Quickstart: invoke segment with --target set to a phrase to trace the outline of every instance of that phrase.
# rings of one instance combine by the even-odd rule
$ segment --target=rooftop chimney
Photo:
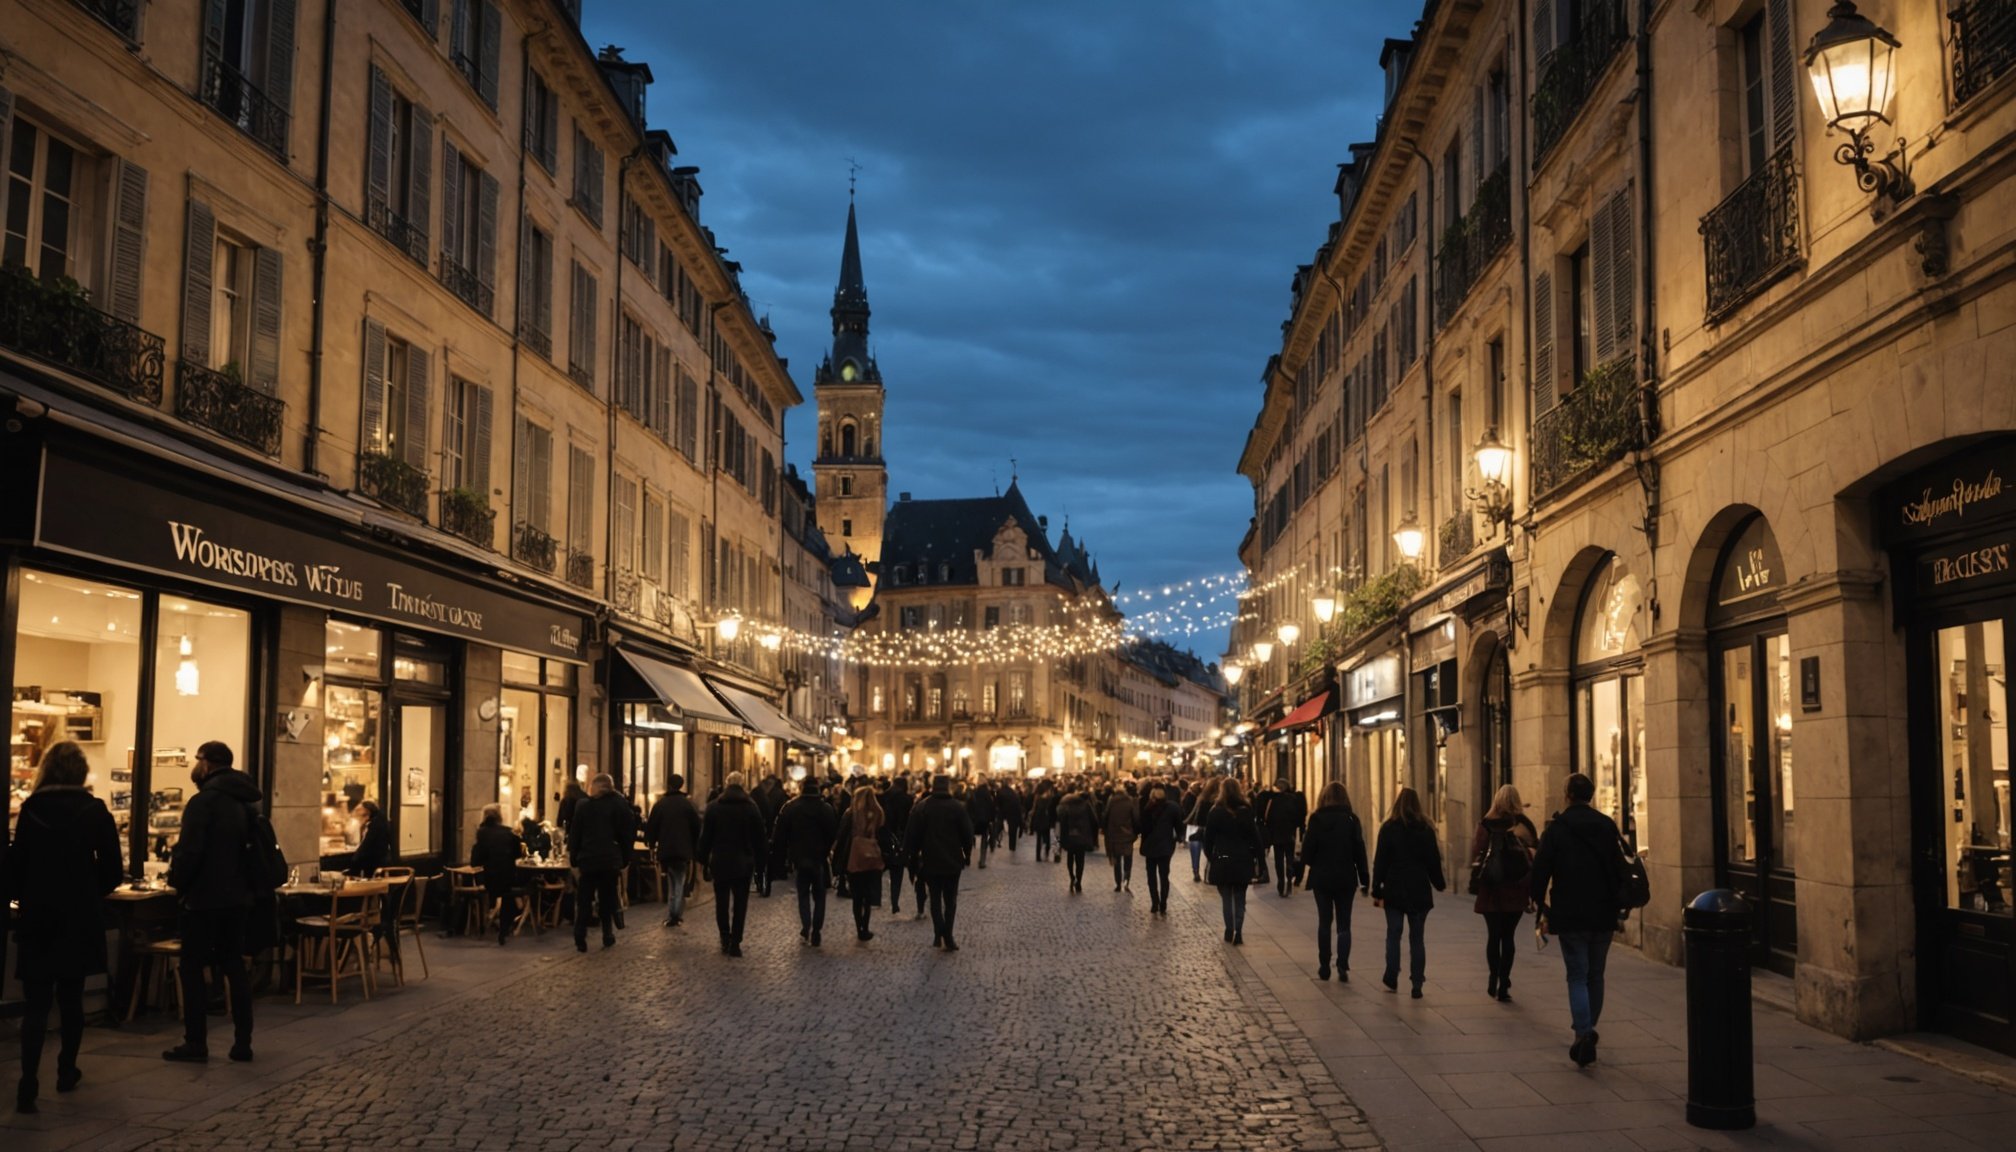
[[[905,491],[900,493],[899,494],[899,502],[911,502],[912,496],[910,492]]]

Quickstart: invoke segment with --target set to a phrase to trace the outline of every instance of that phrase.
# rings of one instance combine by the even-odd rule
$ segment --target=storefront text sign
[[[1354,708],[1399,695],[1401,691],[1400,658],[1397,653],[1373,659],[1346,672],[1347,705]]]
[[[1970,587],[2010,583],[2016,576],[2012,571],[2012,550],[2016,550],[2016,545],[2005,539],[1992,542],[1935,551],[1921,558],[1918,567],[1922,590],[1936,592],[1954,591],[1963,585]]]
[[[498,592],[361,547],[339,536],[336,527],[311,531],[204,500],[159,477],[145,478],[51,451],[46,460],[37,542],[45,547],[135,566],[162,574],[255,593],[554,657],[581,658],[582,617]],[[302,511],[298,520],[308,524],[312,514]]]
[[[1996,520],[2016,514],[2016,441],[2004,438],[1942,460],[1897,483],[1889,492],[1881,515],[1892,540],[1929,538],[1984,531]]]

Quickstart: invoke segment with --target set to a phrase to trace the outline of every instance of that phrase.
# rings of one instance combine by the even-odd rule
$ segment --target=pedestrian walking
[[[30,793],[21,805],[13,838],[7,847],[0,899],[17,902],[15,971],[24,991],[25,1011],[21,1025],[21,1070],[15,1109],[22,1114],[38,1112],[39,1069],[52,1007],[59,1013],[59,1046],[56,1064],[56,1091],[70,1093],[83,1078],[78,1061],[84,1025],[83,988],[87,976],[108,972],[103,900],[118,884],[123,871],[116,823],[104,804],[84,788],[90,770],[83,749],[73,741],[60,741],[44,751]]]
[[[667,902],[664,926],[677,928],[682,922],[689,875],[700,831],[700,815],[685,791],[683,776],[675,774],[669,777],[667,790],[654,805],[645,823],[645,839],[654,853],[665,878]]]
[[[1133,850],[1138,834],[1139,811],[1135,796],[1136,783],[1130,781],[1108,799],[1101,815],[1101,828],[1109,863],[1113,871],[1115,891],[1131,890],[1131,881]]]
[[[1254,882],[1257,867],[1263,859],[1262,836],[1253,809],[1246,801],[1244,790],[1236,779],[1227,777],[1220,788],[1218,801],[1207,814],[1204,833],[1204,852],[1209,863],[1211,883],[1219,889],[1226,942],[1243,946],[1243,926],[1248,886]]]
[[[840,816],[823,796],[819,781],[809,776],[800,785],[799,794],[781,808],[773,830],[772,859],[782,857],[794,881],[801,927],[801,942],[820,947],[829,881],[827,863],[839,830]]]
[[[1059,797],[1054,785],[1046,780],[1038,787],[1030,809],[1030,827],[1036,841],[1036,860],[1041,863],[1047,859],[1054,861],[1057,855],[1051,835],[1056,821],[1056,810]]]
[[[1017,785],[1005,784],[998,791],[996,802],[997,814],[1005,830],[1008,850],[1013,855],[1017,849],[1026,813],[1025,798]]]
[[[1088,796],[1083,790],[1070,792],[1057,804],[1056,819],[1058,840],[1067,864],[1067,876],[1070,893],[1081,893],[1086,853],[1096,846],[1098,824]]]
[[[617,929],[623,925],[619,898],[619,872],[628,865],[636,833],[635,814],[628,800],[616,792],[612,775],[603,772],[592,779],[589,796],[577,805],[567,831],[568,858],[578,877],[573,937],[578,951],[585,952],[591,902],[600,923],[603,949],[614,947]]]
[[[1291,895],[1296,882],[1296,850],[1307,816],[1306,797],[1287,777],[1277,780],[1274,791],[1266,807],[1263,825],[1274,863],[1275,879],[1278,895],[1285,898]]]
[[[743,773],[730,772],[719,795],[706,806],[696,855],[706,866],[714,884],[715,911],[722,951],[732,957],[742,956],[740,946],[746,917],[751,880],[767,852],[767,836],[761,810],[745,789]]]
[[[970,788],[965,799],[965,806],[976,832],[980,837],[978,847],[978,868],[984,870],[987,866],[988,855],[998,838],[997,818],[992,787],[983,782]]]
[[[1332,967],[1331,932],[1334,922],[1336,946],[1335,963],[1339,981],[1347,983],[1352,942],[1351,917],[1355,894],[1369,892],[1371,877],[1363,831],[1344,784],[1333,780],[1320,791],[1317,810],[1308,820],[1301,847],[1307,886],[1317,902],[1318,977],[1328,981]]]
[[[839,834],[834,840],[833,857],[837,868],[850,876],[853,912],[858,942],[873,940],[871,925],[872,913],[880,904],[882,876],[888,860],[896,856],[884,809],[871,788],[864,786],[857,789],[846,813],[841,817]]]
[[[1214,777],[1194,790],[1187,803],[1184,815],[1194,882],[1202,882],[1200,864],[1203,857],[1204,827],[1211,809],[1217,801],[1223,777]]]
[[[975,845],[975,827],[967,807],[951,795],[951,778],[940,774],[932,779],[932,791],[915,805],[911,813],[902,852],[927,888],[934,931],[933,946],[951,952],[959,950],[954,938],[959,880]]]
[[[1397,793],[1388,818],[1380,828],[1374,857],[1370,892],[1376,907],[1384,907],[1387,922],[1384,985],[1389,992],[1397,991],[1402,926],[1406,927],[1409,945],[1411,997],[1422,998],[1426,958],[1424,934],[1426,916],[1433,906],[1433,891],[1447,889],[1440,852],[1433,825],[1426,818],[1415,789],[1402,786]]]
[[[905,834],[913,803],[907,776],[899,776],[878,799],[885,817],[887,834],[893,843],[900,844]],[[885,861],[888,878],[891,914],[900,913],[900,896],[903,886],[905,862],[900,851],[887,854]],[[916,910],[921,917],[923,909],[919,906]]]
[[[481,870],[480,880],[492,904],[498,945],[505,945],[518,916],[516,899],[525,885],[517,862],[524,853],[522,838],[503,822],[501,805],[485,805],[471,848],[469,864]]]
[[[1152,788],[1138,820],[1140,850],[1151,897],[1151,915],[1167,915],[1170,884],[1171,862],[1183,829],[1181,813],[1165,786],[1157,785]]]
[[[224,979],[234,1030],[230,1059],[243,1062],[252,1060],[252,995],[243,962],[248,915],[254,896],[248,862],[250,835],[262,794],[248,775],[235,769],[231,748],[212,740],[197,747],[191,777],[198,791],[184,806],[179,836],[172,853],[168,880],[181,902],[181,995],[184,1018],[184,1042],[162,1053],[164,1060],[207,1063],[208,972],[214,967]]]
[[[781,782],[773,773],[760,780],[752,796],[762,816],[765,849],[760,855],[755,880],[758,894],[766,898],[771,895],[774,880],[785,874],[788,865],[779,852],[774,837],[775,824],[786,801]]]
[[[1517,789],[1508,783],[1497,790],[1492,805],[1475,830],[1472,839],[1470,889],[1475,896],[1474,911],[1484,917],[1487,929],[1488,994],[1501,1002],[1510,1002],[1510,976],[1516,951],[1517,928],[1530,903],[1530,876],[1532,856],[1538,844],[1538,833],[1525,814]]]
[[[1565,809],[1552,817],[1540,838],[1528,880],[1541,933],[1559,938],[1568,991],[1573,1038],[1568,1055],[1580,1068],[1596,1060],[1598,1030],[1604,999],[1604,975],[1612,937],[1619,924],[1620,892],[1624,867],[1620,833],[1613,819],[1591,806],[1595,791],[1593,780],[1578,772],[1567,777]]]

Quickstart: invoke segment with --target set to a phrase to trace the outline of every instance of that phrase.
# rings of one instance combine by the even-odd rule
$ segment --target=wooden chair
[[[142,992],[151,976],[156,982],[156,1004],[171,1000],[179,1016],[181,1008],[179,974],[181,943],[179,939],[166,939],[147,943],[138,947],[137,954],[140,964],[134,980],[127,1016],[129,1020],[136,1016],[142,997]]]
[[[410,935],[423,966],[423,979],[430,975],[422,941],[422,920],[426,895],[436,876],[414,876],[406,887],[405,898],[399,907],[395,921],[395,952],[404,946],[399,939]],[[403,984],[403,970],[400,978]]]
[[[370,999],[373,983],[373,935],[381,917],[381,903],[390,889],[385,882],[363,881],[350,883],[330,895],[331,909],[327,916],[312,916],[300,918],[301,933],[296,959],[296,1004],[300,1003],[306,978],[324,979],[329,983],[332,1005],[338,1003],[340,982],[347,977],[358,977],[366,1001]]]
[[[450,882],[450,918],[455,914],[455,910],[459,905],[464,935],[479,936],[486,930],[488,920],[489,898],[482,884],[480,873],[451,867],[447,872]]]
[[[533,897],[533,902],[537,908],[542,931],[548,928],[555,929],[559,928],[561,912],[570,888],[568,872],[542,871],[537,874],[539,878]]]

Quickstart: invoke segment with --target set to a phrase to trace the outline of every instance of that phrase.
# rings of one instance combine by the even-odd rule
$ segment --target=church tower
[[[883,388],[879,370],[869,352],[867,339],[870,310],[862,272],[855,213],[850,195],[842,262],[832,310],[833,346],[815,374],[815,393],[818,415],[817,454],[813,463],[818,524],[836,556],[851,551],[866,565],[873,566],[881,556],[888,502],[887,471],[882,454]]]

